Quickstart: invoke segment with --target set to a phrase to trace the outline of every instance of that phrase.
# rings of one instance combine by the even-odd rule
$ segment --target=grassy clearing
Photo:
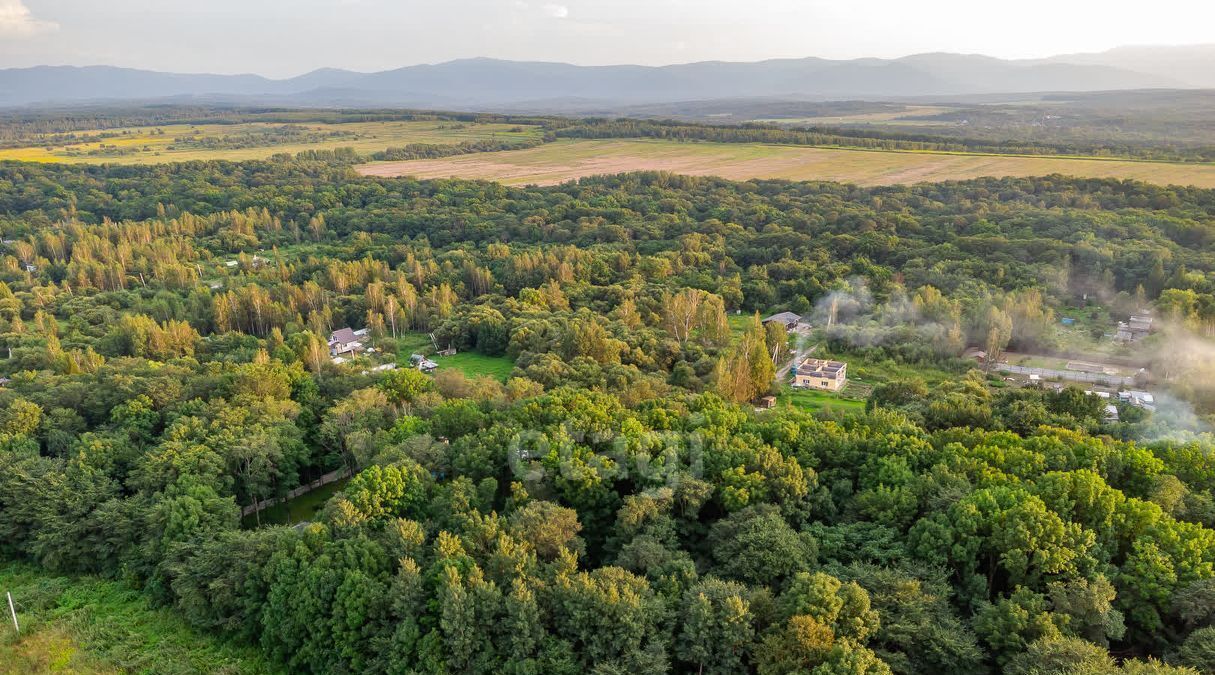
[[[247,674],[276,672],[254,650],[235,646],[193,630],[169,610],[151,608],[144,595],[120,583],[88,577],[76,578],[58,577],[24,564],[0,564],[0,589],[13,592],[22,626],[20,637],[14,634],[5,606],[5,622],[0,627],[0,673],[68,673],[103,674],[132,672],[171,675],[201,673]]]
[[[1156,183],[1215,187],[1215,165],[1122,160],[930,152],[880,151],[751,144],[709,143],[656,140],[563,140],[531,149],[470,155],[431,160],[373,163],[358,168],[363,175],[482,179],[517,185],[531,184],[552,185],[588,176],[646,170],[721,177],[734,180],[771,179],[843,181],[863,185],[881,185],[969,179],[987,176],[1034,176],[1058,173],[1077,176],[1135,179]]]
[[[467,141],[517,139],[521,141],[537,137],[542,133],[539,128],[497,123],[461,123],[449,121],[392,121],[331,124],[319,123],[291,123],[314,135],[323,136],[337,131],[341,135],[305,143],[283,143],[246,148],[216,149],[185,147],[170,148],[186,137],[221,139],[264,133],[284,125],[272,123],[211,124],[188,125],[184,124],[77,132],[75,141],[50,147],[38,146],[0,150],[0,160],[43,162],[145,164],[197,160],[224,160],[237,161],[267,158],[278,153],[296,153],[306,150],[350,147],[363,154],[414,143],[439,144],[455,144]]]
[[[426,355],[438,364],[438,370],[459,370],[469,377],[488,376],[505,383],[514,369],[514,362],[506,357],[488,356],[474,352],[462,352],[452,356],[436,356],[431,340],[426,334],[419,332],[409,332],[396,339],[397,359],[399,365],[408,366],[411,355],[416,353]]]
[[[881,360],[869,358],[856,354],[820,351],[813,354],[817,358],[823,358],[843,361],[848,364],[848,385],[844,391],[848,393],[871,390],[875,386],[895,381],[913,379],[921,379],[931,388],[948,381],[955,381],[961,378],[962,374],[930,366],[906,364],[887,359]]]
[[[488,376],[502,382],[507,380],[514,368],[514,362],[505,357],[499,357],[487,356],[473,352],[464,352],[454,356],[434,358],[439,365],[439,370],[452,369],[461,371],[468,377]]]
[[[260,514],[260,522],[262,526],[271,525],[288,525],[315,520],[317,515],[332,496],[344,488],[350,479],[342,479],[326,485],[281,504],[262,510]],[[244,518],[242,523],[245,528],[252,528],[257,526],[258,516],[253,513]]]
[[[416,353],[425,355],[433,353],[434,350],[432,342],[427,334],[420,332],[409,332],[401,334],[395,341],[399,365],[408,365],[410,356]]]
[[[865,401],[847,398],[831,392],[784,387],[778,398],[780,405],[791,405],[815,411],[822,410],[837,410],[845,412],[862,412],[865,408]]]

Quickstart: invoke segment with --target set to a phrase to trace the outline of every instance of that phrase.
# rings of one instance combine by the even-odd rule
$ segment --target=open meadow
[[[192,673],[224,673],[232,675],[255,675],[282,672],[264,659],[256,649],[240,646],[193,628],[170,610],[157,607],[137,590],[121,582],[91,577],[61,577],[31,565],[8,562],[0,565],[0,587],[12,594],[21,629],[20,635],[13,630],[6,598],[0,597],[4,605],[4,622],[0,624],[0,675],[32,675],[46,673],[68,673],[82,675],[116,675],[120,673],[154,673],[170,675],[186,675]]]
[[[658,140],[564,140],[529,149],[467,155],[440,159],[373,163],[357,168],[365,176],[411,176],[424,179],[439,178],[486,179],[514,185],[551,185],[594,175],[641,171],[665,171],[687,175],[716,176],[734,180],[770,179],[843,181],[867,186],[971,179],[976,177],[1031,176],[1055,174],[1141,180],[1154,183],[1215,188],[1215,165],[1062,157],[1039,157],[957,153],[878,151],[736,143],[686,142]]]
[[[532,140],[541,134],[540,128],[501,123],[481,123],[438,120],[434,121],[384,121],[339,123],[291,122],[287,123],[251,122],[232,124],[177,124],[75,132],[55,139],[52,145],[0,149],[0,160],[46,162],[144,164],[198,160],[218,160],[241,161],[267,158],[275,154],[327,149],[350,148],[362,155],[411,144],[455,144],[474,141]]]

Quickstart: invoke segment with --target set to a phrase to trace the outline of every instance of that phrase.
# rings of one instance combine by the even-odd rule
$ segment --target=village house
[[[794,372],[793,386],[799,388],[807,388],[838,392],[845,386],[847,379],[847,364],[843,362],[811,358],[807,358],[798,365]]]
[[[346,354],[357,354],[365,348],[362,341],[368,336],[368,329],[355,330],[345,327],[332,332],[328,343],[331,356],[336,357]]]
[[[1152,333],[1153,329],[1154,320],[1152,316],[1146,313],[1141,313],[1130,316],[1127,322],[1119,322],[1117,331],[1115,335],[1115,340],[1121,342],[1137,342],[1145,338]]]
[[[1125,403],[1150,411],[1156,411],[1154,395],[1146,391],[1130,390],[1118,392],[1119,400]]]
[[[787,332],[791,333],[799,329],[799,327],[804,326],[801,315],[790,312],[782,312],[768,317],[761,321],[765,325],[772,323],[777,323],[783,326]]]

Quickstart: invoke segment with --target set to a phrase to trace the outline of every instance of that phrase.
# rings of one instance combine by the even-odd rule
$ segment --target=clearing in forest
[[[529,149],[467,155],[440,159],[374,163],[357,168],[367,176],[411,176],[424,179],[439,178],[485,179],[515,185],[552,185],[588,176],[639,171],[660,171],[699,176],[717,176],[732,180],[771,179],[842,181],[866,186],[970,179],[981,177],[1064,175],[1141,180],[1154,183],[1215,188],[1215,165],[1067,157],[1046,157],[932,152],[877,151],[773,145],[647,140],[564,140]]]

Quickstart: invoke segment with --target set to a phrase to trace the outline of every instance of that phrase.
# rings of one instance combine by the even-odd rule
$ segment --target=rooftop
[[[349,327],[345,327],[334,331],[331,333],[330,342],[347,343],[351,343],[359,341],[359,337],[355,331]]]
[[[802,375],[823,375],[829,377],[835,377],[848,366],[843,362],[819,359],[809,358],[797,366],[797,374]]]
[[[762,323],[767,323],[776,321],[784,323],[795,323],[801,321],[802,317],[800,315],[790,312],[782,312],[768,317],[762,320]]]

